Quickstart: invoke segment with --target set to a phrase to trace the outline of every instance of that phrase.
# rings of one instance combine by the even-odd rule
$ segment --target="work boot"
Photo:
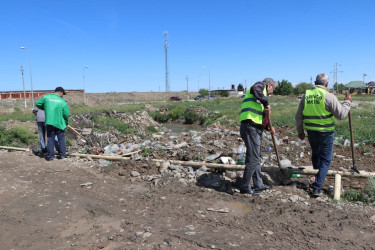
[[[259,196],[260,194],[261,193],[252,189],[248,190],[242,189],[240,191],[241,194],[251,194],[253,196]]]
[[[321,190],[317,189],[313,189],[312,196],[317,197],[321,196]]]
[[[272,186],[266,185],[264,185],[260,188],[254,188],[254,190],[258,192],[263,191],[268,189],[272,189]]]

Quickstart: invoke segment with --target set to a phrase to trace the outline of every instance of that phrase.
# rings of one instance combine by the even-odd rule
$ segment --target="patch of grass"
[[[115,129],[121,133],[124,134],[132,134],[136,132],[136,129],[130,128],[130,126],[117,119],[110,117],[106,117],[100,116],[102,117],[95,117],[93,121],[95,125],[99,130],[103,131],[107,131],[111,129],[111,128]]]
[[[185,123],[188,124],[192,124],[198,121],[199,119],[199,115],[196,113],[192,111],[189,111],[184,113]]]
[[[373,177],[369,177],[368,180],[368,185],[365,190],[365,194],[368,196],[368,200],[369,204],[371,202],[375,202],[375,178]]]
[[[16,126],[8,130],[5,130],[5,128],[0,126],[0,144],[4,146],[8,146],[21,147],[25,145],[29,145],[33,143],[38,137],[29,130],[25,128],[20,126]]]
[[[350,202],[361,202],[365,203],[367,202],[363,193],[360,192],[353,189],[349,189],[343,193],[342,198],[344,200]]]
[[[143,157],[147,157],[155,150],[151,148],[146,146],[141,146],[141,153]]]
[[[157,133],[159,131],[153,126],[148,126],[147,128],[149,132],[153,133]]]
[[[157,122],[163,123],[168,122],[169,118],[168,114],[164,113],[156,112],[152,112],[148,114]]]
[[[187,107],[184,105],[179,105],[169,111],[169,116],[172,121],[175,120],[176,120],[183,116],[184,113]]]

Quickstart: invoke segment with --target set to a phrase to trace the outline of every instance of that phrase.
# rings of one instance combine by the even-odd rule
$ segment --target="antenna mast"
[[[164,31],[165,45],[164,44],[165,54],[165,69],[166,73],[165,84],[166,92],[170,92],[169,78],[168,71],[168,52],[167,54],[168,50],[168,31]]]

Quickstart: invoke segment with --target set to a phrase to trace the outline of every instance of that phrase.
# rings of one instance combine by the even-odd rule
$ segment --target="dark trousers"
[[[241,189],[249,191],[251,188],[250,182],[252,177],[253,183],[255,189],[263,187],[263,184],[261,170],[261,144],[262,130],[251,125],[252,124],[242,122],[240,127],[240,131],[241,137],[245,144],[246,148],[245,169],[241,186]]]
[[[331,165],[332,158],[333,154],[333,150],[334,132],[321,132],[308,130],[307,132],[310,145],[312,149],[312,160],[313,168],[319,170],[316,176],[315,181],[312,185],[313,189],[321,190],[326,177],[328,171]]]
[[[46,125],[47,131],[47,159],[51,161],[54,157],[54,155],[55,137],[57,137],[58,142],[57,149],[60,154],[62,158],[66,157],[66,148],[65,135],[65,131],[55,127],[51,125]]]

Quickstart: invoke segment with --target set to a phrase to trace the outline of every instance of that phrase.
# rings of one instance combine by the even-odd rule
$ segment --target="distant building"
[[[25,96],[27,100],[32,98],[32,94],[31,91],[26,91],[24,94],[24,91],[0,91],[0,100],[5,99],[24,99]],[[46,94],[54,93],[54,90],[35,90],[33,92],[34,94],[34,98],[37,98]],[[67,94],[72,93],[84,93],[84,90],[82,89],[78,89],[74,90],[70,89],[67,89],[65,90]]]
[[[366,86],[366,83],[362,81],[352,81],[345,85],[346,92],[347,91],[351,94],[355,95],[368,94],[373,94],[375,89],[375,82],[373,86],[372,83],[374,82],[367,84]],[[371,83],[371,85],[369,84]]]

